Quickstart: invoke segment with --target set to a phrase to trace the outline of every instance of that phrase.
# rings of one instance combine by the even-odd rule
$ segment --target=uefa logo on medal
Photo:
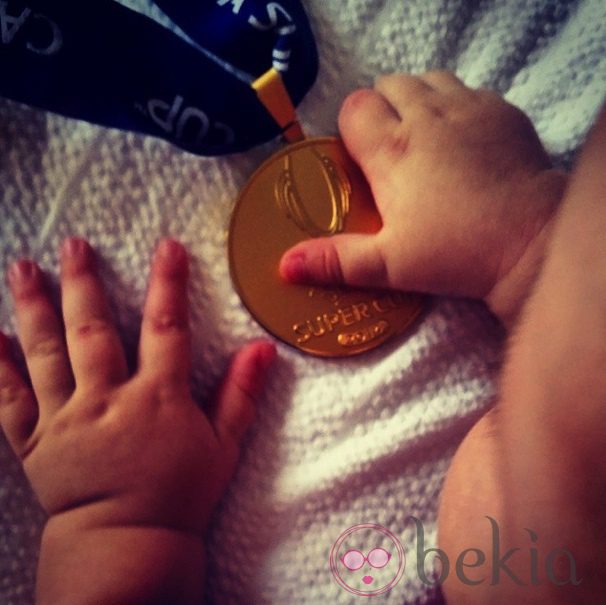
[[[390,591],[402,579],[405,569],[405,555],[403,546],[397,537],[382,525],[368,523],[353,526],[342,533],[332,547],[329,560],[331,572],[335,580],[342,588],[355,595],[369,597],[382,595]]]

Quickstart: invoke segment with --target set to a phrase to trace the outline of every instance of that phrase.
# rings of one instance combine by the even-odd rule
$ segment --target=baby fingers
[[[61,270],[62,304],[67,345],[73,372],[77,386],[87,389],[101,388],[117,384],[127,379],[128,373],[124,352],[118,332],[114,327],[103,286],[97,272],[93,250],[86,241],[76,238],[70,238],[64,243],[61,256]]]
[[[14,264],[9,271],[8,280],[13,298],[18,335],[25,357],[34,392],[41,406],[40,414],[42,422],[66,402],[73,391],[74,383],[66,346],[62,324],[51,302],[42,271],[33,261],[21,260]]]
[[[36,402],[33,393],[25,383],[13,361],[10,351],[10,344],[8,338],[0,332],[0,426],[4,432],[11,446],[17,455],[23,458],[29,449],[28,442],[34,430],[37,420],[38,414]]]
[[[188,283],[188,262],[187,253],[183,246],[174,240],[166,239],[159,244],[154,257],[149,287],[144,309],[139,352],[139,367],[141,372],[156,376],[160,375],[179,381],[188,381],[191,368],[191,350],[188,311],[187,287]]]
[[[357,234],[340,234],[332,237],[310,239],[299,243],[284,253],[279,266],[280,275],[289,282],[325,285],[339,285],[346,284],[355,286],[378,287],[395,287],[390,283],[385,259],[377,235]]]

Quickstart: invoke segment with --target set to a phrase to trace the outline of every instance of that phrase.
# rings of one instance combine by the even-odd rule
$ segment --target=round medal
[[[328,137],[303,140],[287,147],[272,156],[257,169],[239,196],[232,216],[229,237],[229,256],[232,279],[244,304],[259,323],[279,339],[307,353],[329,357],[351,356],[373,348],[404,331],[419,314],[422,306],[420,295],[362,289],[313,287],[286,283],[278,274],[279,259],[287,249],[305,239],[345,232],[371,233],[380,230],[381,221],[365,178],[337,138]]]

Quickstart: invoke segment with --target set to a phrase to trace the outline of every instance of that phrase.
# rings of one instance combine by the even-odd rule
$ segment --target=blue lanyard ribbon
[[[309,23],[299,0],[272,2],[261,0],[159,0],[155,2],[188,37],[187,41],[154,21],[111,0],[88,0],[82,3],[63,0],[0,0],[0,95],[64,115],[111,127],[140,132],[163,138],[188,151],[202,155],[218,155],[243,151],[278,136],[280,129],[259,100],[250,84],[272,66],[280,72],[293,103],[298,104],[315,81],[318,67],[317,52]]]

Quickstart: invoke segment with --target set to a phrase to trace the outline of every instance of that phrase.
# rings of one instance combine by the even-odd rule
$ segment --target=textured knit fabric
[[[391,603],[422,603],[441,598],[435,590],[421,582],[416,572],[417,533],[411,515],[424,522],[426,549],[436,545],[437,501],[452,454],[467,431],[493,401],[503,342],[499,326],[480,304],[434,298],[423,318],[407,336],[357,359],[332,361],[312,358],[279,343],[279,358],[244,449],[238,472],[215,517],[209,539],[208,604],[346,604],[361,600],[335,583],[328,564],[332,544],[351,525],[380,523],[400,539],[407,554],[403,579],[381,599]],[[102,268],[128,351],[135,350],[151,252],[159,238],[170,235],[184,242],[192,256],[191,298],[194,358],[194,394],[203,405],[224,370],[231,354],[247,340],[265,334],[239,302],[230,280],[226,254],[226,230],[236,194],[256,166],[278,146],[277,142],[238,156],[203,160],[155,139],[92,126],[0,100],[0,268],[23,254],[37,259],[57,283],[59,242],[71,233],[89,238],[103,259]],[[606,3],[601,0],[570,1],[546,0],[306,0],[319,48],[322,68],[316,84],[300,108],[308,134],[335,134],[338,108],[350,90],[371,84],[377,74],[443,68],[454,70],[468,85],[492,87],[528,112],[556,164],[570,164],[606,93]],[[0,605],[31,605],[38,538],[44,518],[7,443],[0,436]],[[0,327],[14,335],[7,289],[1,282]],[[145,10],[146,2],[130,2]]]

